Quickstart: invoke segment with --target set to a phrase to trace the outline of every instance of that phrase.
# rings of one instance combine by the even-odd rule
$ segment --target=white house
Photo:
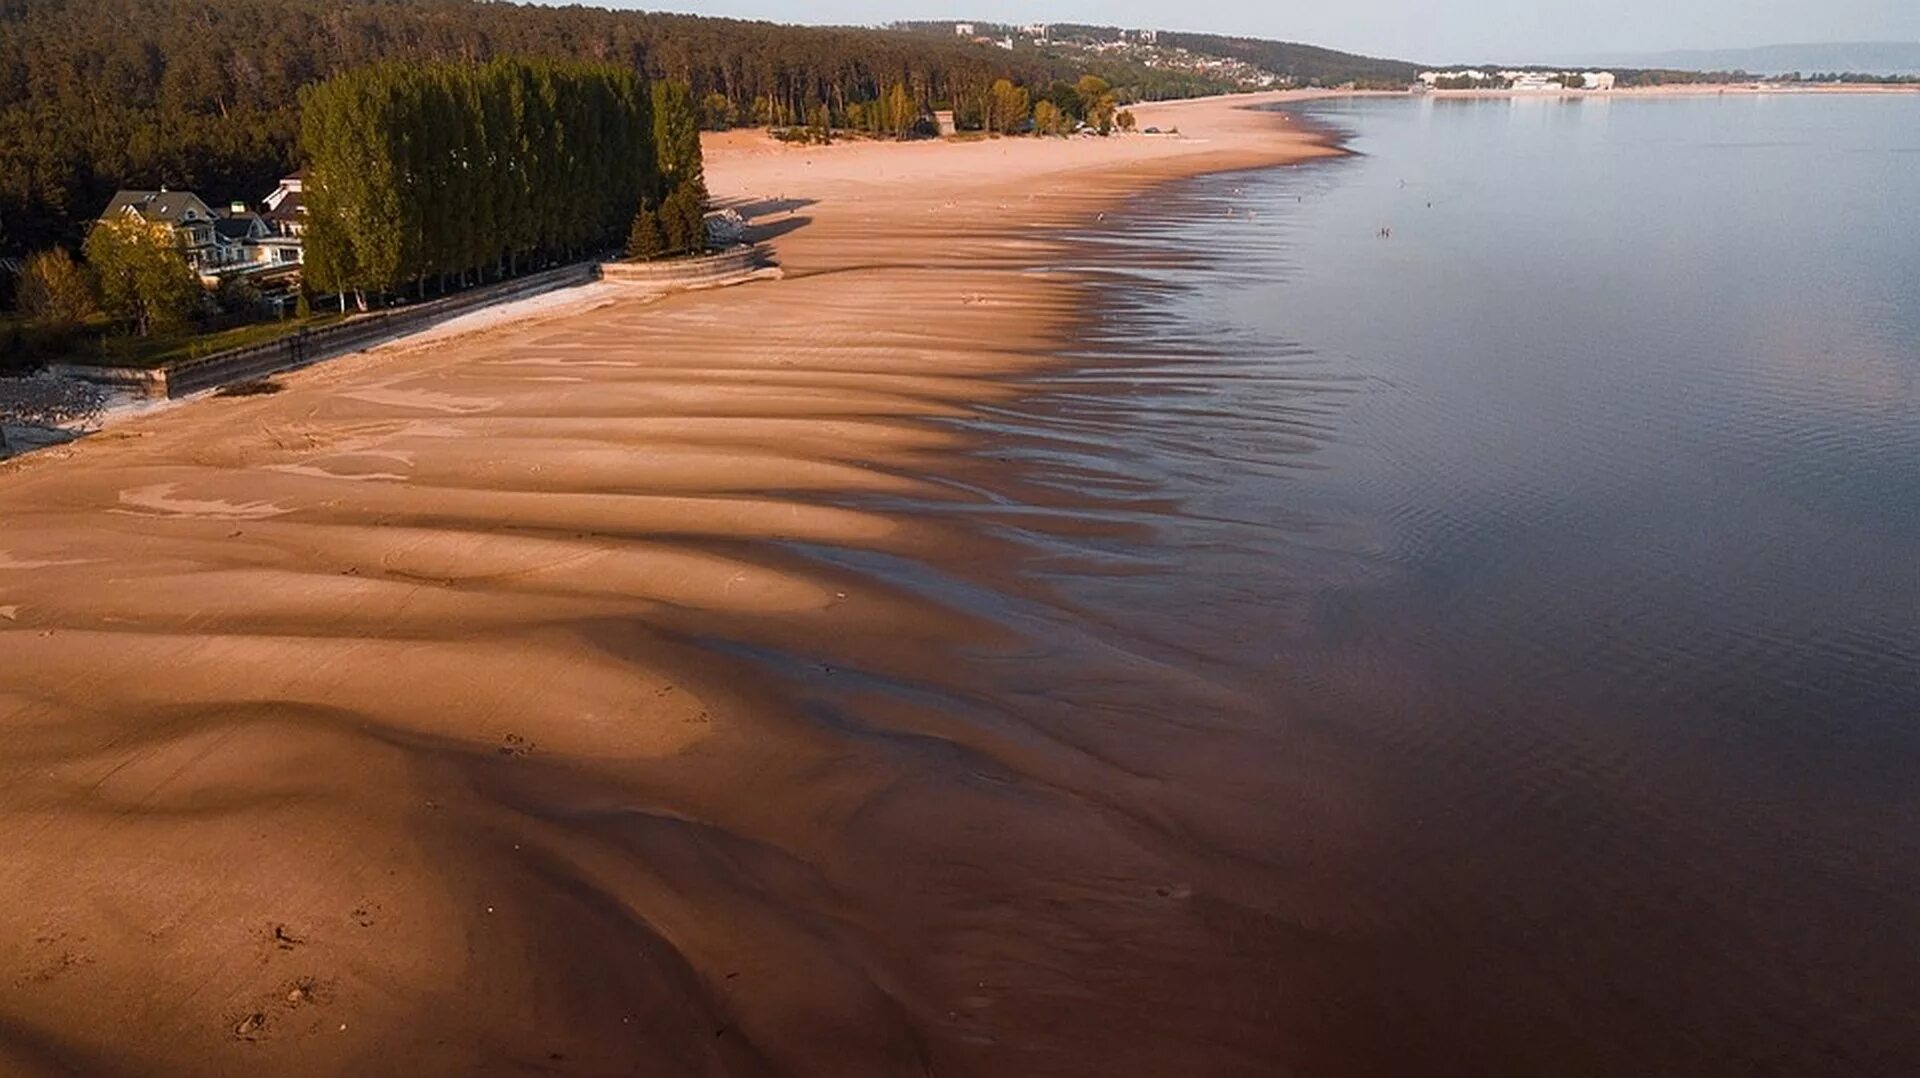
[[[1441,80],[1455,81],[1465,79],[1477,83],[1488,81],[1489,76],[1487,72],[1477,69],[1466,69],[1449,71],[1429,71],[1421,72],[1418,77],[1419,81],[1431,89]]]
[[[215,223],[219,218],[207,204],[192,192],[170,191],[163,186],[157,190],[122,189],[115,194],[101,215],[100,221],[134,218],[167,225],[172,229],[175,241],[191,269],[202,275],[214,275],[229,263],[229,244],[216,234]]]
[[[232,202],[225,211],[216,211],[193,192],[125,189],[118,191],[100,216],[102,221],[131,217],[168,225],[189,267],[210,284],[225,276],[297,269],[303,261],[304,208],[301,203],[301,176],[287,176],[266,200],[266,214],[255,213],[243,202]]]
[[[304,174],[304,169],[280,180],[275,190],[266,196],[264,217],[270,233],[260,242],[262,261],[271,266],[297,265],[304,262],[303,239],[306,223],[303,186]]]
[[[954,32],[956,36],[971,38],[976,34],[975,24],[971,23],[954,23]]]

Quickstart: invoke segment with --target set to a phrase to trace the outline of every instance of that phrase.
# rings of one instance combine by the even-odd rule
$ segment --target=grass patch
[[[265,344],[304,329],[316,329],[342,320],[346,316],[336,313],[325,313],[302,319],[293,318],[245,325],[211,333],[142,338],[127,336],[102,338],[76,351],[69,359],[73,362],[106,366],[120,366],[150,369],[197,358],[226,350]]]

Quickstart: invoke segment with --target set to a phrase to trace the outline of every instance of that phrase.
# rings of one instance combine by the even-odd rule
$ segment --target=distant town
[[[1617,78],[1612,72],[1596,71],[1562,71],[1520,70],[1484,71],[1476,69],[1447,71],[1423,71],[1418,77],[1420,87],[1429,90],[1506,90],[1520,92],[1542,92],[1583,90],[1608,91],[1615,89]]]

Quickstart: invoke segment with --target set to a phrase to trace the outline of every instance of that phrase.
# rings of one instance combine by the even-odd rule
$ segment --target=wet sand
[[[1017,547],[911,505],[1005,509],[991,461],[951,422],[1020,396],[1022,377],[1050,366],[1096,298],[1084,280],[1055,271],[1069,230],[1163,179],[1337,153],[1319,136],[1235,99],[1138,108],[1141,125],[1180,126],[1182,137],[784,148],[744,133],[713,140],[709,184],[775,244],[785,279],[655,300],[596,293],[594,306],[351,357],[285,377],[273,396],[204,400],[0,467],[0,847],[0,1069],[10,1073],[1191,1074],[1268,1073],[1302,1016],[1270,964],[1275,935],[1253,911],[1268,880],[1233,848],[1241,782],[1232,761],[1168,723],[1125,725],[1139,664],[1121,655],[1103,697],[1050,699],[1046,665],[1001,610],[945,601],[914,566],[989,582],[1014,604],[1027,588]],[[1015,722],[1005,700],[954,681],[955,658],[994,655],[1061,724]]]

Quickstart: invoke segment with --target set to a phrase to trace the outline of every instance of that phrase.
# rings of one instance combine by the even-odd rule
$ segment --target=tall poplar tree
[[[634,207],[665,189],[657,164],[651,92],[631,71],[606,65],[500,60],[484,65],[377,66],[347,73],[309,88],[303,96],[303,131],[308,153],[308,280],[317,288],[359,295],[423,289],[428,278],[480,276],[499,268],[616,247],[626,239]],[[699,173],[697,126],[690,158],[679,157],[681,177]]]

